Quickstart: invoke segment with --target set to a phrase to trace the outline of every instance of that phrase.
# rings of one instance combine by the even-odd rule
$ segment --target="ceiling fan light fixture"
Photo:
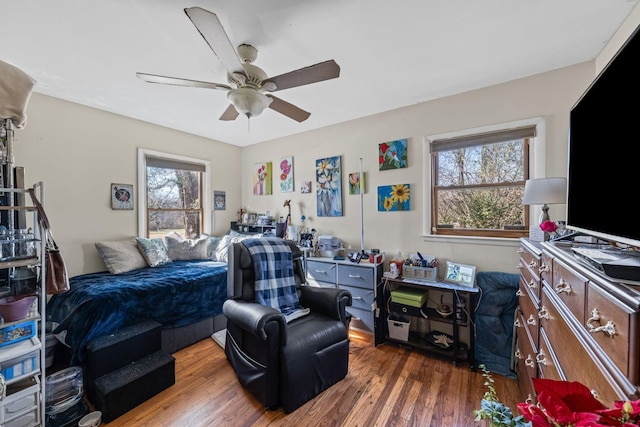
[[[254,117],[259,115],[271,104],[272,100],[271,98],[254,89],[248,88],[236,88],[238,89],[233,89],[228,92],[227,96],[229,100],[234,106],[239,113],[243,114],[249,118]]]

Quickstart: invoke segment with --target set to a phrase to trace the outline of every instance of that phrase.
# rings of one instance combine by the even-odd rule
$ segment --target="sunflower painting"
[[[406,168],[408,163],[407,152],[407,139],[396,140],[379,144],[378,156],[379,162],[379,171],[403,168]]]
[[[378,186],[378,211],[401,211],[410,210],[410,184],[396,184],[398,185],[382,186]]]
[[[340,156],[330,157],[316,160],[317,217],[331,217],[342,216],[341,160]]]

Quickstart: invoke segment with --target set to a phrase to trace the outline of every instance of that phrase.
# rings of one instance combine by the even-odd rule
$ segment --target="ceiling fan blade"
[[[268,107],[296,121],[301,122],[307,119],[310,115],[310,113],[294,105],[272,95],[266,95],[272,99],[272,101]]]
[[[229,74],[238,73],[246,74],[244,68],[235,48],[231,43],[225,31],[216,14],[213,13],[199,7],[184,8],[186,14],[204,39],[216,55]]]
[[[228,108],[224,111],[219,120],[226,121],[232,121],[236,119],[239,115],[239,113],[232,104],[229,104]]]
[[[232,88],[227,85],[210,82],[206,82],[187,79],[143,73],[137,72],[135,76],[147,82],[153,83],[182,86],[193,87],[222,90],[229,90]]]
[[[339,65],[333,60],[330,60],[320,63],[266,79],[263,85],[268,82],[273,82],[276,86],[276,90],[282,90],[331,79],[339,77],[340,71]],[[269,90],[267,86],[265,89]]]

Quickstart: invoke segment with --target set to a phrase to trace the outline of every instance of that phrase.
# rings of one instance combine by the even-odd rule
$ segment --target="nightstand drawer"
[[[374,268],[346,265],[340,265],[338,267],[337,277],[338,284],[342,287],[343,285],[364,288],[373,290],[375,285],[374,276]]]
[[[336,263],[328,263],[319,261],[307,260],[307,273],[308,277],[320,282],[324,282],[329,283],[335,286],[336,282]]]

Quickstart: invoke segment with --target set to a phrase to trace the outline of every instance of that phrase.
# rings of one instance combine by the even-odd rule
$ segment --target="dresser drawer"
[[[375,294],[373,289],[367,289],[356,287],[348,286],[344,286],[340,283],[339,288],[348,290],[352,296],[352,307],[364,310],[372,311],[373,303],[375,298]]]
[[[307,276],[310,278],[320,282],[331,283],[334,287],[336,284],[336,263],[329,263],[318,261],[311,260],[307,260]]]
[[[585,309],[586,291],[588,279],[579,274],[563,263],[557,260],[553,260],[554,265],[553,282],[550,284],[554,291],[569,310],[576,318],[580,324],[584,324],[585,320]]]
[[[539,337],[540,344],[539,351],[536,357],[536,361],[538,365],[538,370],[540,378],[556,380],[566,380],[566,377],[559,367],[556,356],[550,345],[544,329],[540,329],[540,339]]]
[[[540,257],[536,254],[529,251],[525,248],[521,247],[519,251],[521,260],[520,265],[521,270],[528,269],[531,273],[532,277],[536,280],[540,279],[539,273],[540,263]]]
[[[352,286],[369,289],[373,290],[374,285],[375,287],[374,274],[375,270],[373,268],[338,264],[337,269],[337,283],[341,286]]]
[[[573,327],[563,318],[550,295],[550,290],[545,288],[542,295],[541,310],[545,315],[540,320],[541,327],[548,340],[549,350],[556,355],[558,369],[565,374],[567,379],[571,381],[577,381],[583,384],[591,390],[595,397],[608,407],[616,400],[626,400],[628,395],[610,373],[600,358],[591,347],[584,337],[584,330],[579,330]],[[627,390],[635,388],[627,384]]]
[[[374,314],[370,307],[368,310],[360,309],[353,305],[346,307],[346,311],[352,315],[352,319],[350,325],[351,329],[352,328],[363,330],[370,333],[374,333]]]
[[[584,325],[586,330],[602,349],[606,355],[625,376],[634,384],[639,384],[638,367],[638,314],[627,307],[613,301],[597,285],[591,284],[588,289],[587,308],[587,319]]]
[[[535,378],[537,374],[536,357],[535,351],[532,345],[532,341],[527,329],[525,328],[518,328],[516,331],[516,337],[517,343],[514,355],[516,363],[516,372],[523,390],[523,394],[527,397],[530,393],[533,397],[533,390],[531,378]],[[517,320],[521,322],[525,322],[521,314],[517,314]]]
[[[525,266],[520,269],[521,277],[521,287],[523,284],[529,294],[533,297],[534,301],[538,302],[540,297],[540,287],[541,285],[539,279],[534,275],[530,269]],[[522,259],[521,262],[522,265]]]
[[[531,337],[534,353],[538,348],[538,308],[537,304],[533,302],[525,287],[522,280],[520,282],[520,289],[519,306],[522,318],[516,318],[516,328],[524,328],[528,329],[528,333]]]
[[[553,258],[549,255],[547,253],[543,253],[541,259],[539,269],[539,273],[541,281],[546,282],[549,284],[553,283]]]

